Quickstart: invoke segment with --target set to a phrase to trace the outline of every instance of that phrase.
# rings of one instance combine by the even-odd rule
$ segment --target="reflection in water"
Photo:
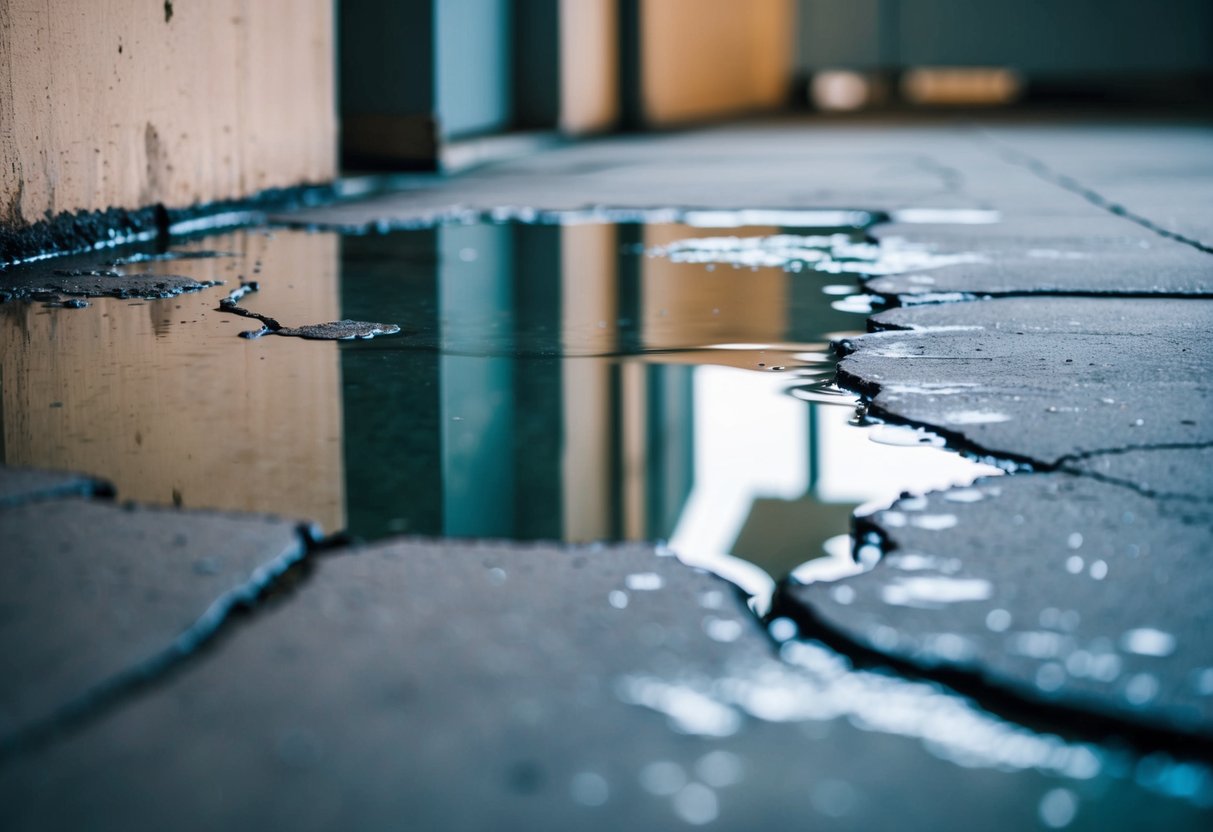
[[[833,371],[828,338],[864,327],[862,315],[834,302],[840,278],[767,265],[741,270],[653,255],[721,235],[708,220],[695,225],[467,223],[369,236],[247,231],[195,241],[185,249],[232,251],[233,257],[137,260],[148,271],[227,281],[227,286],[162,301],[99,300],[87,312],[11,303],[3,307],[3,459],[11,464],[80,469],[116,481],[121,496],[148,502],[304,516],[369,539],[396,533],[580,541],[627,539],[666,540],[684,559],[716,568],[733,563],[730,575],[757,594],[804,562],[834,551],[859,504],[970,480],[991,470],[937,449],[878,445],[849,423],[851,398],[827,385]],[[241,322],[213,309],[242,276],[262,286],[247,307],[293,321],[378,320],[400,323],[408,334],[366,343],[307,343],[290,339],[240,340]],[[820,229],[770,225],[730,230],[738,238],[794,234],[842,249],[864,239],[857,228]]]
[[[999,471],[948,453],[930,433],[852,425],[853,399],[833,386],[829,338],[863,328],[865,303],[834,274],[761,265],[751,270],[644,254],[662,246],[719,236],[726,212],[690,212],[682,224],[470,222],[370,236],[250,231],[197,240],[182,249],[232,252],[219,258],[135,258],[128,265],[228,284],[162,301],[97,300],[85,310],[0,303],[0,459],[9,464],[81,470],[115,481],[121,497],[147,502],[303,516],[368,539],[397,533],[585,541],[627,539],[664,540],[683,560],[724,573],[761,599],[775,578],[830,579],[855,568],[848,534],[852,515],[910,492],[939,489]],[[1146,790],[1202,801],[1206,770],[1154,754],[1133,768],[1131,758],[1008,724],[938,686],[859,669],[820,644],[798,640],[791,620],[770,622],[782,661],[747,652],[719,679],[634,675],[618,680],[621,699],[661,711],[682,732],[719,736],[737,731],[743,717],[802,725],[847,716],[857,727],[920,739],[932,753],[966,766],[1035,770],[1079,787],[1127,774]],[[214,310],[230,288],[255,277],[262,290],[247,300],[249,309],[300,322],[346,319],[399,322],[407,335],[352,343],[237,338],[242,321]],[[942,603],[983,596],[989,587],[975,582],[929,582],[908,573],[892,604]],[[799,227],[787,212],[754,212],[736,236],[791,234],[861,241],[859,229]],[[721,592],[701,596],[706,637],[727,643],[739,637],[742,623],[721,614]],[[1158,656],[1172,649],[1168,634],[1141,628],[1124,634],[1126,649]],[[657,573],[635,573],[603,602],[625,609],[631,593],[661,589]],[[981,499],[986,486],[951,492],[954,501]],[[944,528],[951,514],[904,520]],[[991,420],[992,415],[961,412],[959,421]],[[912,574],[911,553],[893,563]],[[860,540],[858,560],[878,552]]]
[[[151,301],[96,299],[88,310],[46,309],[37,304],[0,304],[0,382],[3,405],[3,459],[7,464],[81,470],[114,481],[121,498],[163,504],[275,513],[311,518],[331,530],[345,525],[339,354],[335,344],[282,339],[269,351],[235,337],[240,320],[213,310],[227,289],[218,286],[198,293]],[[216,236],[191,247],[235,253],[229,258],[143,261],[147,271],[237,283],[237,277],[259,271],[277,312],[294,320],[331,320],[338,317],[338,240],[330,236],[252,232]]]

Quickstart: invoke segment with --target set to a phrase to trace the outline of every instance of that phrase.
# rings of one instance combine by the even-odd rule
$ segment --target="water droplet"
[[[1053,692],[1061,688],[1065,681],[1066,674],[1062,665],[1055,662],[1049,662],[1042,665],[1037,671],[1035,680],[1038,688],[1045,692]]]
[[[1012,621],[1012,616],[1006,609],[994,609],[987,614],[986,621],[986,625],[992,632],[1004,632],[1009,628]]]
[[[798,633],[798,626],[792,619],[785,617],[778,617],[770,622],[768,630],[772,638],[778,642],[786,642],[796,637]],[[1210,673],[1211,677],[1213,677],[1213,672]]]
[[[887,528],[903,528],[906,524],[906,515],[897,511],[884,511],[879,516],[879,522]]]
[[[627,575],[625,579],[625,584],[628,589],[635,591],[653,591],[661,589],[664,585],[664,579],[656,573],[652,572],[646,572],[644,573],[635,573]]]
[[[688,777],[680,765],[671,761],[658,761],[646,765],[641,771],[639,777],[641,786],[650,793],[657,796],[669,796],[675,794],[686,785]]]
[[[1126,684],[1124,692],[1125,698],[1132,704],[1138,706],[1143,705],[1154,699],[1159,690],[1158,680],[1150,673],[1139,673],[1129,678]]]
[[[734,619],[726,619],[709,616],[703,620],[703,627],[710,639],[725,643],[736,641],[742,634],[742,626],[740,622]]]
[[[882,587],[881,596],[885,603],[898,606],[925,607],[927,608],[950,603],[985,600],[992,596],[992,586],[989,581],[982,579],[955,578],[942,576],[899,577],[895,582]]]
[[[1146,656],[1163,657],[1167,656],[1174,652],[1176,641],[1174,635],[1152,628],[1147,627],[1134,629],[1127,632],[1122,636],[1121,643],[1122,648],[1128,652]]]
[[[964,425],[995,424],[1010,421],[1012,417],[1002,413],[968,410],[964,411],[956,411],[945,413],[942,421],[947,424]]]
[[[1080,556],[1074,555],[1067,558],[1066,563],[1066,570],[1071,574],[1079,574],[1083,571],[1084,563],[1083,559]]]
[[[609,786],[606,780],[599,774],[592,772],[582,772],[575,775],[572,779],[570,788],[572,797],[575,802],[588,807],[597,807],[606,803],[609,796]]]
[[[507,574],[505,570],[499,567],[495,567],[488,570],[487,574],[490,582],[497,585],[503,584],[507,578]]]
[[[1089,669],[1089,677],[1102,682],[1111,682],[1120,674],[1122,667],[1122,662],[1119,656],[1113,653],[1102,653],[1093,657]]]
[[[743,778],[743,766],[739,757],[735,754],[722,750],[708,752],[695,763],[695,772],[699,779],[713,788],[724,788],[739,783]]]
[[[623,609],[627,607],[629,602],[629,597],[627,593],[621,590],[612,590],[608,595],[608,600],[611,606],[617,609]]]
[[[845,585],[841,585],[831,588],[830,593],[831,597],[837,604],[848,605],[852,603],[855,597],[855,592],[852,587]]]
[[[1199,694],[1207,696],[1213,695],[1213,668],[1204,668],[1195,672],[1195,686]]]
[[[910,520],[911,525],[926,530],[935,531],[944,530],[956,526],[958,522],[957,516],[952,514],[925,514],[912,517]]]
[[[702,825],[712,822],[718,817],[719,811],[718,800],[714,791],[707,786],[699,783],[691,783],[684,787],[674,796],[673,801],[675,813],[684,821],[693,825]]]
[[[1038,813],[1042,823],[1047,827],[1053,829],[1060,829],[1069,825],[1075,818],[1078,808],[1078,799],[1071,790],[1063,788],[1056,788],[1049,791],[1042,797],[1038,809]]]
[[[1096,560],[1091,565],[1089,569],[1089,573],[1092,578],[1096,580],[1102,580],[1108,575],[1108,566],[1106,562],[1102,560]]]
[[[1067,540],[1067,546],[1071,549],[1079,549],[1083,543],[1083,536],[1080,532],[1075,532],[1070,534]]]

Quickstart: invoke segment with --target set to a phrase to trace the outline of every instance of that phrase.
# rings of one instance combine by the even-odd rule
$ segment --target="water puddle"
[[[115,481],[120,497],[151,503],[304,516],[367,540],[397,534],[577,541],[658,540],[688,562],[725,574],[761,601],[785,574],[821,575],[851,560],[846,541],[855,508],[999,472],[946,451],[930,436],[890,442],[892,427],[853,427],[854,398],[832,386],[831,338],[863,330],[870,302],[846,276],[890,269],[912,250],[876,246],[866,237],[864,212],[658,212],[654,223],[623,213],[542,214],[503,210],[500,216],[460,215],[440,225],[367,235],[257,229],[200,237],[165,251],[145,246],[74,258],[74,269],[121,269],[149,286],[188,286],[190,291],[165,297],[92,297],[87,311],[22,303],[2,304],[4,462],[83,471]],[[363,338],[384,335],[368,343],[304,343],[305,338]],[[920,268],[935,254],[912,248]],[[262,333],[303,337],[245,340]]]
[[[163,252],[147,245],[83,259],[138,275],[147,297],[93,291],[85,309],[56,300],[0,303],[0,457],[6,464],[83,471],[114,481],[120,497],[147,503],[301,516],[370,541],[395,534],[581,542],[635,540],[663,541],[660,552],[723,575],[748,592],[760,612],[778,579],[829,581],[872,565],[881,555],[878,540],[852,540],[852,518],[886,506],[901,495],[965,485],[1001,470],[948,451],[938,436],[909,428],[857,422],[854,397],[834,387],[830,340],[863,331],[872,303],[853,278],[911,263],[916,270],[949,260],[922,249],[873,246],[864,230],[875,218],[861,212],[588,212],[549,215],[510,209],[488,216],[459,214],[434,225],[370,234],[254,229],[197,237]],[[663,713],[683,733],[720,737],[735,733],[744,719],[812,725],[841,717],[864,729],[918,739],[928,751],[963,766],[1038,772],[1072,782],[1101,781],[1134,761],[1000,720],[940,686],[857,668],[821,644],[796,640],[796,625],[780,617],[769,624],[781,658],[744,654],[734,672],[711,680],[639,675],[619,680],[619,698]],[[889,565],[904,572],[887,601],[901,606],[944,605],[987,596],[989,587],[897,553]],[[1179,797],[1206,792],[1204,774],[1169,762],[1135,778],[1144,789]],[[723,593],[702,597],[704,637],[728,643],[742,636],[742,622],[723,613]],[[621,609],[664,586],[658,573],[641,572],[602,601]],[[1172,649],[1166,633],[1142,628],[1123,634],[1126,649],[1155,656]],[[656,767],[643,775],[648,791],[685,793],[678,773]],[[286,320],[300,337],[240,338],[250,316],[278,335]],[[958,504],[996,494],[998,486],[985,483],[951,492]],[[586,778],[574,785],[580,803],[599,802],[603,784]],[[954,515],[902,515],[903,522],[946,529]],[[956,411],[957,425],[996,421],[1000,414]],[[700,817],[700,802],[685,799],[684,815]],[[22,284],[46,290],[46,270]],[[841,603],[853,589],[841,582],[831,590]],[[1045,799],[1072,799],[1056,788]],[[945,577],[919,575],[928,565]]]

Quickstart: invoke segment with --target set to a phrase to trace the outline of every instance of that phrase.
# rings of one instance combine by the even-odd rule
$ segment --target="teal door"
[[[512,94],[512,3],[508,0],[441,0],[434,4],[434,31],[438,130],[442,140],[504,131],[511,126],[513,109]]]

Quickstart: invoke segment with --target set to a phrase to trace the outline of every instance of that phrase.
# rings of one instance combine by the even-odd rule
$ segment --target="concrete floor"
[[[865,285],[895,307],[873,320],[884,332],[847,341],[839,378],[868,397],[873,415],[930,427],[971,452],[1018,464],[1017,472],[969,491],[904,502],[868,520],[887,558],[843,585],[790,588],[778,600],[781,617],[768,634],[729,586],[647,546],[574,547],[397,540],[366,548],[317,551],[293,524],[183,512],[117,509],[88,481],[2,472],[0,526],[25,556],[6,559],[0,634],[6,658],[0,793],[4,828],[648,828],[780,826],[990,828],[1206,828],[1213,817],[1213,657],[1208,571],[1200,561],[1213,543],[1213,128],[1179,123],[920,125],[779,122],[588,142],[493,165],[447,180],[419,178],[400,193],[280,215],[281,224],[370,230],[402,226],[467,208],[697,207],[856,208],[890,213],[877,232],[973,257],[930,273],[875,276]],[[165,550],[198,544],[227,553],[223,573],[165,568]],[[72,529],[76,512],[96,513],[86,535]],[[787,641],[795,623],[808,641]]]

